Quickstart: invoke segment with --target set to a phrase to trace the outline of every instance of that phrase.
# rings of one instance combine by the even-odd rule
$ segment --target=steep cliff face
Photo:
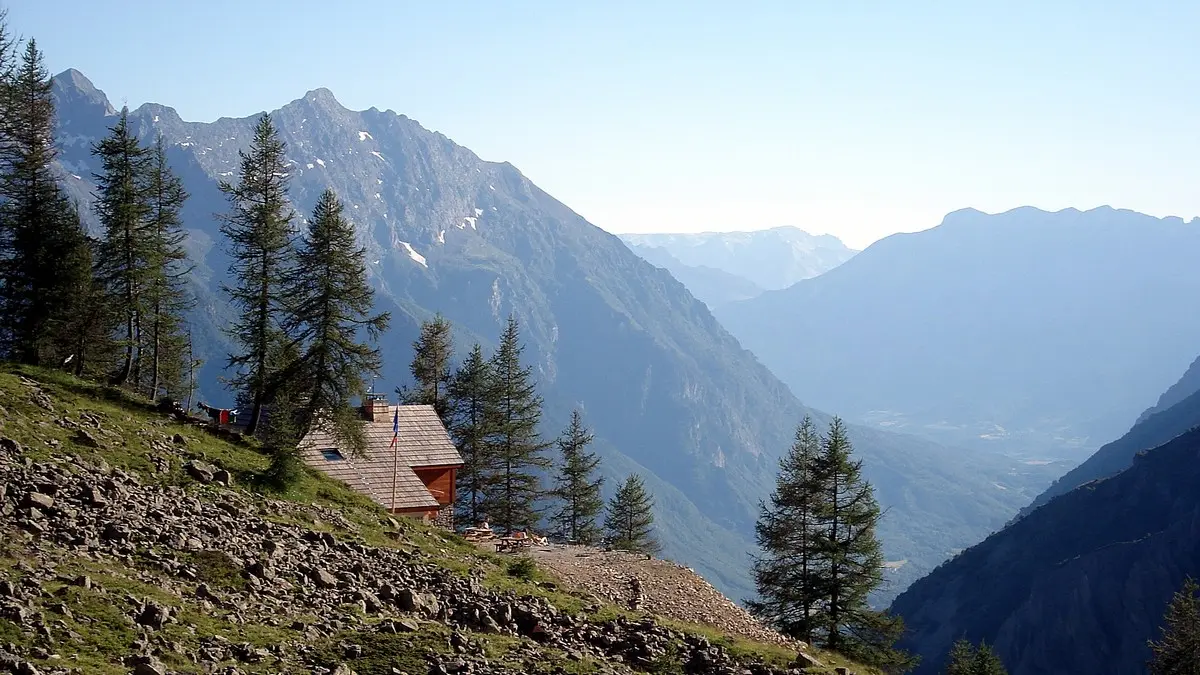
[[[903,616],[910,631],[902,644],[923,657],[918,673],[937,673],[953,641],[961,637],[993,644],[1013,675],[1058,675],[1143,672],[1149,654],[1146,642],[1154,636],[1169,599],[1186,575],[1200,575],[1200,430],[1195,429],[1137,457],[1129,468],[1111,478],[1091,483],[1060,496],[919,580],[895,600],[891,609]]]

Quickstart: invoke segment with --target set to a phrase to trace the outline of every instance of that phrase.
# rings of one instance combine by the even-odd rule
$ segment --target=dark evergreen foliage
[[[183,229],[181,211],[188,197],[181,181],[168,164],[164,140],[160,134],[151,149],[147,170],[146,190],[149,209],[147,216],[148,247],[145,295],[146,320],[142,326],[140,352],[146,359],[141,386],[152,399],[165,392],[177,398],[184,389],[191,358],[184,318],[185,314],[195,303],[186,286],[186,277],[193,269],[183,245],[187,236]]]
[[[659,552],[660,544],[653,535],[653,499],[645,487],[643,479],[638,474],[632,474],[625,479],[609,501],[604,528],[609,545],[617,549],[652,554]]]
[[[531,368],[520,363],[524,348],[520,341],[518,320],[510,315],[496,351],[491,360],[496,411],[495,431],[488,440],[489,452],[492,456],[494,474],[485,493],[484,512],[506,533],[532,528],[539,520],[534,503],[543,495],[539,472],[549,468],[550,462],[542,453],[551,446],[540,437],[538,427],[542,412],[542,398],[538,395]]]
[[[1200,585],[1189,576],[1179,591],[1175,593],[1164,615],[1161,640],[1149,642],[1152,655],[1148,665],[1151,675],[1200,675]]]
[[[151,240],[147,218],[150,212],[146,182],[151,158],[146,148],[142,147],[128,124],[128,109],[124,108],[120,113],[108,136],[96,144],[91,151],[100,161],[100,172],[94,175],[97,191],[94,208],[104,231],[96,267],[97,280],[106,289],[111,310],[121,326],[122,360],[112,378],[112,384],[125,385],[132,380],[136,382],[140,355],[139,348],[141,324],[146,312],[145,293],[149,278]]]
[[[417,386],[413,391],[402,392],[406,403],[432,405],[443,424],[449,427],[451,423],[451,403],[449,391],[453,375],[452,368],[453,351],[452,328],[448,320],[439,314],[432,319],[422,323],[419,338],[413,344],[414,356],[409,368]]]
[[[915,666],[916,660],[892,646],[904,634],[902,619],[869,608],[868,595],[882,583],[883,556],[875,530],[881,514],[871,485],[861,476],[862,461],[852,459],[852,448],[842,421],[834,417],[824,438],[818,436],[811,420],[806,417],[798,427],[793,445],[782,461],[779,478],[769,506],[763,504],[756,531],[762,552],[754,561],[754,571],[759,597],[749,603],[751,610],[786,634],[845,653],[858,660],[890,672],[902,672]]]
[[[292,431],[296,438],[284,444],[290,449],[316,425],[323,425],[338,441],[339,446],[357,455],[366,449],[361,422],[352,402],[366,394],[368,376],[378,372],[382,364],[378,349],[373,345],[387,328],[391,316],[387,313],[373,314],[374,292],[367,280],[364,249],[357,245],[353,224],[345,218],[343,205],[331,190],[326,190],[319,199],[309,220],[307,236],[296,255],[298,263],[286,274],[286,303],[292,310],[283,328],[300,351],[297,360],[279,372],[287,372],[286,385],[289,401],[278,399],[273,403],[276,415],[296,404],[299,416]]]
[[[490,441],[496,430],[498,419],[492,363],[484,357],[481,347],[477,342],[451,378],[448,389],[451,411],[448,430],[464,462],[456,476],[456,519],[473,525],[485,519],[485,496],[495,477],[496,462]]]
[[[756,538],[762,553],[754,558],[753,571],[760,598],[747,602],[751,612],[775,626],[780,632],[809,643],[816,629],[827,624],[826,607],[817,601],[827,595],[825,564],[816,546],[820,524],[816,517],[823,498],[817,466],[822,449],[822,440],[810,416],[806,416],[796,430],[795,440],[789,451],[781,460],[776,490],[770,495],[770,505],[760,503],[760,516],[756,525]]]
[[[595,476],[601,458],[586,449],[595,437],[584,425],[582,415],[579,410],[574,410],[569,423],[557,442],[561,455],[556,484],[553,494],[561,503],[550,519],[552,534],[558,538],[574,543],[591,545],[597,542],[601,532],[597,521],[604,505],[601,493],[603,478]]]
[[[64,266],[74,264],[63,255],[77,239],[78,216],[60,189],[52,166],[56,154],[53,141],[54,108],[51,96],[51,81],[35,41],[28,40],[19,63],[7,82],[3,82],[3,113],[0,149],[0,310],[0,351],[9,358],[26,363],[58,365],[65,356],[52,353],[53,330],[65,322],[63,299],[79,289]]]
[[[221,231],[227,238],[231,259],[230,272],[234,285],[224,287],[238,313],[229,333],[239,348],[238,353],[229,355],[229,365],[237,370],[231,384],[243,392],[250,408],[247,433],[253,435],[257,430],[263,408],[274,387],[283,385],[276,381],[283,369],[272,369],[270,356],[287,339],[281,327],[288,314],[282,303],[283,277],[292,264],[293,213],[287,201],[287,188],[290,168],[285,156],[285,147],[270,116],[264,113],[259,119],[248,152],[239,152],[241,162],[237,185],[222,181],[220,188],[230,201],[231,211],[222,216]]]
[[[949,654],[945,675],[1008,675],[1007,671],[999,657],[985,642],[976,647],[966,640],[959,639],[953,646]]]

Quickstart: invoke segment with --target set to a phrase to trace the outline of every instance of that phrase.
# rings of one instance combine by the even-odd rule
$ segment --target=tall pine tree
[[[557,441],[561,457],[554,494],[562,504],[551,517],[552,533],[557,537],[578,544],[595,544],[601,531],[596,521],[604,505],[601,495],[603,478],[594,476],[601,459],[594,453],[588,452],[587,447],[595,439],[584,425],[581,412],[574,410],[569,425]]]
[[[272,363],[272,354],[284,354],[281,344],[287,339],[281,327],[288,313],[281,301],[285,274],[292,264],[293,213],[287,201],[289,167],[285,155],[285,146],[269,114],[263,114],[257,123],[248,152],[239,152],[241,162],[237,185],[222,181],[220,188],[231,202],[231,212],[222,216],[221,230],[227,238],[232,262],[229,271],[235,285],[224,287],[239,312],[229,332],[240,350],[229,357],[229,365],[237,370],[231,384],[239,389],[251,408],[247,428],[247,434],[254,435],[261,420],[263,407],[279,383],[282,369]]]
[[[862,476],[862,461],[852,459],[852,447],[843,422],[835,417],[831,422],[816,464],[816,472],[820,480],[820,495],[816,518],[819,523],[815,545],[818,554],[827,560],[826,577],[822,583],[825,587],[825,644],[862,662],[891,671],[908,669],[916,662],[906,654],[891,647],[904,631],[901,618],[870,609],[868,595],[882,583],[883,554],[875,532],[881,513],[872,487]]]
[[[794,444],[781,460],[776,489],[770,496],[770,505],[761,504],[756,530],[757,543],[763,552],[752,563],[759,599],[748,602],[750,610],[785,634],[805,642],[811,642],[815,629],[826,625],[825,606],[817,601],[826,596],[824,560],[816,547],[819,525],[817,515],[823,498],[817,464],[822,450],[821,437],[810,417],[806,415],[796,430]]]
[[[389,324],[389,313],[373,313],[374,292],[366,277],[365,250],[356,243],[354,226],[345,218],[343,205],[333,191],[327,189],[321,195],[309,221],[307,236],[297,255],[297,265],[287,274],[286,297],[292,313],[284,327],[302,350],[290,376],[288,389],[297,404],[296,442],[316,425],[322,425],[338,440],[339,445],[356,454],[367,448],[360,420],[352,405],[353,399],[366,395],[368,377],[382,366],[379,350],[372,345]],[[294,453],[294,443],[288,441],[275,449],[281,453]],[[279,417],[285,408],[282,404],[273,415]]]
[[[183,315],[195,302],[186,288],[186,277],[192,270],[184,245],[187,236],[182,227],[181,211],[188,196],[179,177],[172,171],[167,159],[164,139],[160,133],[151,149],[146,175],[148,253],[144,294],[146,319],[142,327],[140,353],[144,355],[146,364],[142,386],[153,399],[164,391],[177,397],[185,387],[184,382],[189,358]]]
[[[70,309],[62,303],[76,288],[64,252],[73,240],[79,223],[73,206],[60,190],[52,165],[56,154],[53,142],[54,108],[51,93],[51,80],[34,40],[27,41],[19,64],[3,89],[3,115],[0,142],[0,351],[12,359],[35,365],[59,361],[53,350],[53,331],[67,320]]]
[[[413,391],[405,392],[405,399],[409,404],[431,405],[445,426],[449,427],[451,416],[451,403],[449,393],[452,371],[453,348],[452,329],[450,322],[438,313],[432,320],[424,321],[421,326],[419,338],[413,344],[414,356],[409,368],[417,385]]]
[[[1161,640],[1148,643],[1153,655],[1148,664],[1151,675],[1200,675],[1200,594],[1200,586],[1189,576],[1181,588],[1173,597],[1164,616]]]
[[[861,475],[861,461],[852,460],[852,447],[841,419],[834,418],[824,438],[818,437],[808,418],[798,428],[795,443],[781,464],[781,473],[769,507],[764,505],[756,529],[763,552],[755,561],[754,571],[760,597],[751,603],[751,609],[789,635],[832,649],[889,672],[903,672],[917,662],[911,656],[892,647],[904,630],[900,618],[870,609],[866,598],[881,583],[883,558],[875,530],[881,514],[870,485]]]
[[[538,472],[549,468],[551,462],[542,454],[551,445],[542,440],[538,430],[542,409],[542,398],[537,394],[531,368],[521,365],[521,356],[524,348],[520,341],[518,321],[511,315],[492,359],[496,408],[496,430],[491,439],[489,452],[493,453],[495,472],[493,484],[485,496],[485,513],[507,533],[532,528],[539,520],[535,505],[542,492]]]
[[[145,297],[150,251],[147,220],[150,209],[145,182],[151,157],[128,126],[128,108],[123,108],[108,135],[93,147],[92,153],[99,158],[101,171],[94,175],[98,193],[93,207],[105,232],[96,266],[98,279],[108,292],[108,302],[123,331],[120,343],[123,349],[121,362],[112,378],[112,384],[127,385],[134,376],[137,366],[140,324],[145,312]]]
[[[456,520],[462,520],[473,525],[485,519],[486,494],[495,477],[496,462],[491,443],[498,422],[495,392],[495,380],[491,362],[484,357],[481,346],[476,343],[464,361],[455,372],[449,384],[448,393],[451,404],[451,414],[448,429],[464,463],[456,475]]]
[[[657,553],[661,548],[659,543],[653,535],[653,499],[645,487],[643,479],[638,474],[631,474],[622,483],[608,503],[604,529],[609,545],[617,549],[652,554]]]
[[[117,346],[112,339],[115,318],[110,309],[105,290],[93,274],[95,256],[99,255],[100,242],[88,236],[76,207],[64,198],[61,207],[61,224],[46,234],[45,246],[50,258],[55,261],[57,280],[50,302],[56,308],[49,325],[49,338],[47,342],[47,355],[56,363],[79,376],[102,376],[110,366]]]

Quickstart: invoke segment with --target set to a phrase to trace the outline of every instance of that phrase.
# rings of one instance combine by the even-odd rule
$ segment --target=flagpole
[[[397,446],[398,428],[398,406],[394,414],[393,427],[393,437],[391,445],[393,456],[393,476],[392,491],[390,507],[390,511],[395,512],[396,496],[396,492],[398,473],[398,450]]]

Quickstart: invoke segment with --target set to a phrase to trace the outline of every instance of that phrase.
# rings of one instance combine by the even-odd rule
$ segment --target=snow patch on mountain
[[[406,250],[410,258],[425,267],[428,267],[427,262],[425,257],[415,251],[415,249],[407,242],[401,241],[400,243]]]

